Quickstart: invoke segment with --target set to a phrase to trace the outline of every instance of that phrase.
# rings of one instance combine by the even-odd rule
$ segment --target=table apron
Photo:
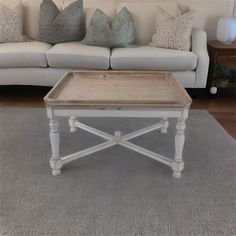
[[[143,110],[137,109],[121,109],[117,110],[113,109],[64,109],[52,108],[48,107],[47,110],[48,116],[49,118],[56,117],[68,117],[72,116],[81,117],[125,117],[135,118],[133,117],[143,118],[166,117],[171,118],[186,117],[187,119],[188,113],[188,107],[186,108],[176,108],[170,109],[172,108],[164,109],[141,109]]]

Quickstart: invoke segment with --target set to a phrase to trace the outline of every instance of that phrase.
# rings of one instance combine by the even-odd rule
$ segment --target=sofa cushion
[[[111,55],[111,68],[120,70],[124,69],[125,70],[158,70],[177,71],[194,70],[197,65],[197,57],[194,53],[187,51],[176,50],[170,49],[157,48],[149,46],[143,46],[136,48],[125,48],[113,49]]]
[[[0,67],[10,68],[19,67],[47,67],[46,51],[48,51],[51,47],[51,45],[46,43],[40,42],[18,42],[16,43],[6,43],[0,44]]]
[[[79,42],[71,42],[65,43],[58,44],[51,48],[47,53],[47,57],[48,63],[50,67],[65,68],[91,69],[108,69],[109,67],[110,49],[102,47],[84,45]]]

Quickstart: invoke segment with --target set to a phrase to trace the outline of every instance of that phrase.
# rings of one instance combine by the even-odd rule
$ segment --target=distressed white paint
[[[65,109],[63,108],[58,108],[52,111],[55,116],[62,117],[70,117],[72,116],[81,117],[128,117],[133,118],[131,117],[145,118],[166,117],[170,118],[181,117],[183,112],[181,108],[174,108],[170,110],[163,107],[164,108],[154,109],[148,109],[148,108],[140,110],[141,109],[122,109],[81,109],[67,109],[66,115],[65,113]]]
[[[77,120],[76,116],[71,116],[69,120],[70,131],[72,132],[76,132],[77,130],[77,128],[74,124]]]
[[[184,137],[185,121],[188,116],[188,108],[183,109],[179,108],[161,108],[153,110],[153,109],[148,110],[148,108],[144,109],[107,109],[103,110],[99,109],[91,109],[87,110],[60,108],[53,108],[48,107],[48,116],[50,120],[50,136],[52,152],[52,156],[50,161],[50,165],[52,169],[52,175],[59,175],[61,172],[61,167],[65,164],[113,146],[116,145],[120,145],[156,160],[171,167],[173,171],[173,176],[177,178],[181,177],[181,173],[184,167],[184,163],[182,158],[182,154],[185,136]],[[122,136],[121,132],[119,130],[115,131],[114,136],[90,126],[83,124],[77,120],[77,117],[81,117],[79,115],[91,117],[118,117],[142,117],[152,117],[161,118],[161,121],[148,127],[138,130]],[[105,139],[106,141],[103,143],[60,158],[59,149],[59,126],[58,121],[55,116],[60,116],[69,117],[69,124],[71,132],[75,132],[77,129],[81,129]],[[177,123],[176,127],[177,131],[175,138],[175,155],[174,159],[169,158],[127,141],[160,128],[161,133],[166,133],[169,124],[168,119],[169,117],[173,117],[177,118]],[[133,114],[134,110],[136,114]]]
[[[60,170],[62,166],[62,165],[59,153],[59,145],[60,141],[59,132],[59,124],[57,120],[58,119],[52,118],[54,119],[50,119],[50,124],[49,122],[50,130],[50,139],[52,152],[52,156],[50,160],[50,165],[52,169],[52,174],[54,175],[58,175],[62,172]]]
[[[173,171],[173,176],[177,178],[181,177],[181,171],[182,171],[184,167],[184,163],[182,157],[182,153],[185,140],[185,138],[184,131],[186,126],[185,123],[185,118],[183,117],[179,118],[178,118],[177,124],[176,126],[177,132],[175,138],[175,154],[174,161],[172,167]]]
[[[162,122],[161,120],[162,124],[161,133],[164,133],[162,134],[167,133],[167,129],[169,125],[168,119],[166,117],[162,118]]]

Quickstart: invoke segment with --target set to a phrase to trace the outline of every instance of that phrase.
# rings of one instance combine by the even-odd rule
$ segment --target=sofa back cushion
[[[124,6],[128,9],[132,16],[135,25],[137,37],[140,44],[146,45],[150,43],[152,37],[155,32],[155,21],[157,12],[157,7],[158,5],[168,12],[173,16],[177,16],[178,12],[178,8],[176,3],[172,2],[140,2],[130,2],[126,0],[126,2],[121,2],[113,0],[84,0],[84,15],[87,28],[92,16],[96,8],[98,8],[108,15],[114,17]],[[39,11],[42,0],[21,0],[23,4],[24,10],[24,33],[28,36],[33,39],[39,39],[39,29],[38,25],[39,19]],[[60,10],[68,4],[71,0],[53,0],[57,6]],[[11,1],[16,1],[14,0],[8,0]]]
[[[0,2],[0,43],[13,42],[18,42],[23,41],[23,37],[22,33],[23,27],[23,11],[22,6],[20,1],[16,2],[12,2],[12,4],[5,4],[5,2],[1,1]]]
[[[28,36],[33,39],[39,39],[39,15],[40,5],[42,1],[43,0],[22,0],[22,2],[24,10],[24,33]],[[114,16],[116,11],[116,3],[112,0],[113,1],[105,0],[84,0],[84,15],[86,18],[86,26],[88,26],[91,18],[96,8],[100,9],[110,16]],[[66,5],[62,4],[64,3],[66,4],[69,3],[64,0],[53,0],[57,6],[61,11]]]
[[[155,32],[155,24],[156,16],[158,12],[158,6],[162,7],[165,10],[169,13],[174,16],[177,16],[178,12],[178,7],[176,3],[170,2],[160,2],[156,3],[152,2],[130,2],[126,1],[128,2],[122,2],[117,4],[117,12],[118,12],[124,7],[126,7],[132,15],[133,20],[135,25],[136,33],[138,39],[138,43],[142,45],[147,45],[152,41],[152,37]]]

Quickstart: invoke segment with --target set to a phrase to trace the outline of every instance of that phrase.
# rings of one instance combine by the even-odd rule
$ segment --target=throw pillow
[[[82,39],[84,35],[83,7],[83,0],[78,0],[72,3],[64,9],[65,10],[60,11],[52,0],[43,0],[40,6],[39,32],[39,36],[40,40],[49,43],[53,44],[71,41],[77,41]]]
[[[92,17],[84,39],[82,42],[87,45],[99,46],[111,48],[124,47],[130,47],[135,46],[137,41],[135,31],[133,20],[128,10],[124,7],[115,17],[114,19],[107,15],[103,12],[97,8]]]
[[[1,43],[18,42],[23,41],[22,30],[23,32],[23,11],[22,6],[20,3],[11,8],[8,7],[0,3],[0,41]]]
[[[192,28],[194,16],[194,11],[190,10],[186,12],[178,17],[174,17],[164,10],[162,8],[158,7],[158,13],[156,19],[156,32],[153,36],[152,39],[152,43],[149,45],[162,48],[168,48],[182,50],[186,50],[186,51],[190,49],[190,44],[191,44],[190,40]]]

